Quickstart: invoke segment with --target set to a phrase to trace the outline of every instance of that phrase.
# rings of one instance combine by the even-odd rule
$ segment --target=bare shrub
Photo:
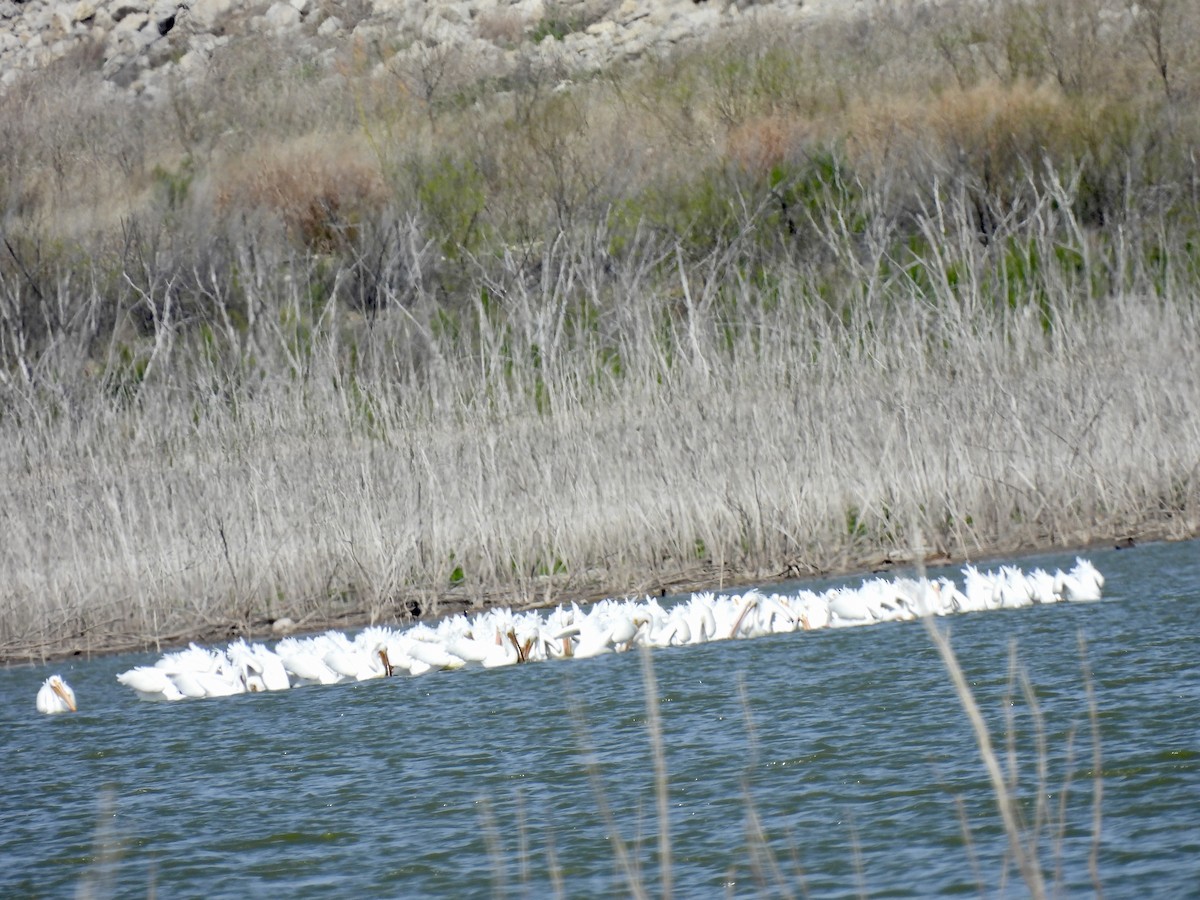
[[[1045,160],[1062,161],[1069,157],[1075,135],[1070,124],[1075,110],[1058,91],[1019,81],[1009,87],[987,82],[965,91],[946,90],[930,105],[916,124],[916,131],[926,148],[933,148],[942,153],[946,164],[952,166],[956,163],[977,177],[987,190],[999,191],[1021,177],[1025,168],[1039,165]]]
[[[938,44],[945,19],[912,17],[888,35],[857,18],[765,32],[572,81],[530,63],[490,74],[434,54],[404,71],[390,46],[348,46],[335,71],[282,45],[229,42],[197,84],[176,84],[163,116],[144,116],[81,83],[43,91],[19,83],[0,98],[3,212],[0,252],[0,482],[10,486],[0,556],[0,648],[172,640],[200,628],[251,631],[278,615],[361,621],[457,604],[524,602],[854,566],[906,548],[914,522],[942,557],[1084,543],[1105,535],[1184,536],[1200,530],[1200,483],[1189,449],[1200,443],[1194,237],[1200,203],[1192,156],[1200,119],[1167,94],[1150,45],[1115,40],[1129,17],[1078,32],[1120,58],[1111,67],[1080,69],[1008,65],[1006,34],[984,13],[969,48]],[[1179,71],[1167,56],[1171,96],[1186,95]]]
[[[317,253],[334,251],[355,242],[364,220],[376,218],[390,196],[377,168],[362,149],[354,149],[346,138],[339,136],[332,140],[304,142],[298,145],[266,151],[230,165],[215,195],[216,211],[223,216],[258,212],[277,218],[282,224],[287,236],[299,246]]]
[[[726,155],[741,169],[748,172],[763,175],[794,158],[806,142],[807,130],[804,122],[792,117],[774,115],[754,118],[743,122],[731,130],[726,140]]]
[[[499,46],[509,48],[517,46],[524,38],[528,25],[525,16],[515,9],[497,8],[482,10],[475,20],[478,33],[481,38]]]

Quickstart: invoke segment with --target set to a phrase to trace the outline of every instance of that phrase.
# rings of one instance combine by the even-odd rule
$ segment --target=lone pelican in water
[[[47,678],[39,690],[36,699],[36,707],[39,713],[54,714],[77,711],[75,695],[73,690],[60,675],[56,674]]]

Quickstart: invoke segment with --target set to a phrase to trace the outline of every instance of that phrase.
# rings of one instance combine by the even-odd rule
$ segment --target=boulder
[[[97,3],[93,0],[79,0],[72,11],[71,18],[74,23],[87,24],[95,20],[97,13]]]
[[[341,19],[336,16],[330,16],[321,22],[317,29],[317,34],[322,37],[326,38],[335,36],[343,31],[344,27]]]
[[[149,0],[117,0],[110,6],[110,14],[115,22],[121,22],[131,16],[148,16],[150,9]]]
[[[276,30],[285,30],[293,28],[299,25],[302,17],[300,11],[291,3],[286,0],[281,0],[269,7],[262,17],[269,28]]]

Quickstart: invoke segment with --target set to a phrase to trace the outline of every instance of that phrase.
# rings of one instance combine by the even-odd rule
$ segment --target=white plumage
[[[1104,578],[1090,562],[1079,558],[1068,573],[1035,569],[1027,575],[1012,565],[985,572],[966,565],[962,590],[951,579],[866,579],[858,586],[835,587],[820,594],[805,588],[790,594],[767,594],[753,589],[740,594],[697,593],[667,609],[657,599],[600,601],[585,609],[574,603],[544,613],[495,608],[471,616],[455,615],[434,624],[419,623],[403,630],[369,627],[354,637],[337,632],[281,639],[273,649],[239,640],[222,650],[193,646],[164,655],[154,666],[140,666],[118,675],[118,680],[146,700],[175,700],[284,689],[305,685],[346,683],[402,674],[415,675],[470,666],[493,668],[551,659],[580,659],[642,647],[670,647],[775,634],[911,620],[925,616],[1100,599]],[[38,709],[44,712],[66,711],[67,703],[51,684],[53,676],[38,694]]]
[[[76,700],[74,691],[60,675],[55,674],[45,680],[39,690],[36,699],[36,707],[38,712],[45,714],[57,714],[77,711]]]

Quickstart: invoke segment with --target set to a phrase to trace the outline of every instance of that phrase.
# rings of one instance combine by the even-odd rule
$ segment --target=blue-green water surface
[[[155,656],[127,656],[0,670],[0,741],[4,776],[0,811],[0,896],[327,897],[601,896],[631,893],[605,810],[634,862],[634,879],[654,896],[662,889],[654,757],[648,737],[642,659],[629,653],[492,670],[479,669],[171,704],[141,703],[113,676]],[[675,896],[779,895],[902,897],[1023,895],[973,734],[924,625],[918,622],[785,635],[653,652],[669,783],[670,876]],[[1016,753],[1016,792],[1027,824],[1045,811],[1039,851],[1046,879],[1063,896],[1093,895],[1097,876],[1106,897],[1200,896],[1200,546],[1193,542],[1088,553],[1107,578],[1104,601],[972,614],[943,619],[1005,763]],[[1079,645],[1082,634],[1094,680],[1102,760],[1102,819],[1093,874],[1094,750]],[[36,688],[51,671],[61,671],[78,693],[80,713],[47,718],[34,712]],[[1042,716],[1046,771],[1039,777],[1037,729],[1026,698],[1009,693],[1013,641]],[[1020,566],[1070,567],[1073,556],[1015,559]]]

